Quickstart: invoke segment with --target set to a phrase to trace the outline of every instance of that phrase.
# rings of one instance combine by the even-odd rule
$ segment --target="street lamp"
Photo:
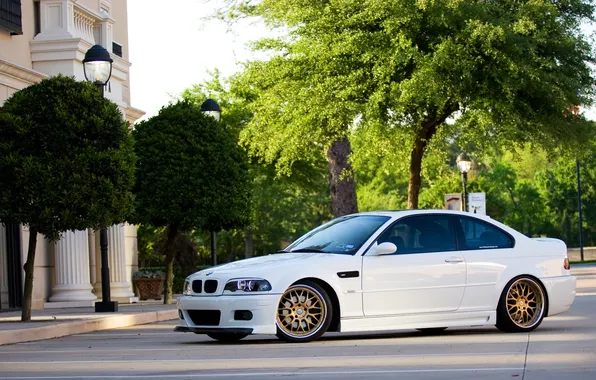
[[[104,88],[111,76],[113,61],[108,51],[100,45],[95,45],[86,52],[83,62],[84,75],[87,81],[97,86],[104,97]],[[102,293],[102,302],[95,302],[95,312],[116,312],[119,304],[115,301],[111,301],[110,290],[108,255],[108,245],[107,228],[101,228],[100,233],[101,271]]]
[[[208,99],[201,104],[201,110],[204,114],[214,118],[218,123],[221,119],[221,109],[219,105],[214,99]],[[215,231],[210,231],[211,249],[211,263],[213,267],[217,264],[216,251],[216,235]]]
[[[471,160],[466,153],[462,153],[457,157],[456,162],[459,170],[462,176],[463,194],[462,204],[463,206],[463,211],[467,211],[466,208],[467,203],[466,200],[466,196],[467,174],[471,168]]]

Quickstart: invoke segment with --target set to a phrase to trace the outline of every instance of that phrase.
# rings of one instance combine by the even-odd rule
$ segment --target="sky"
[[[144,119],[156,115],[162,107],[168,104],[173,96],[180,94],[184,89],[202,82],[210,77],[208,71],[218,68],[225,77],[237,71],[237,62],[244,61],[252,56],[246,45],[249,41],[256,39],[265,34],[265,28],[243,24],[241,30],[229,32],[227,25],[218,21],[204,21],[203,19],[211,14],[217,5],[222,5],[220,0],[128,0],[129,56],[132,65],[130,69],[131,87],[131,105],[146,112]]]
[[[132,106],[147,112],[143,119],[156,115],[162,107],[168,104],[173,96],[180,94],[184,89],[202,82],[210,77],[208,71],[218,68],[225,77],[239,70],[237,63],[253,57],[245,44],[268,34],[263,25],[243,24],[229,32],[227,25],[215,20],[205,21],[205,17],[213,13],[214,9],[224,3],[220,0],[128,0],[129,52],[129,58],[132,63],[130,71],[131,81],[131,100]],[[587,116],[592,120],[596,119],[596,109],[585,110]],[[592,27],[585,28],[594,31]]]

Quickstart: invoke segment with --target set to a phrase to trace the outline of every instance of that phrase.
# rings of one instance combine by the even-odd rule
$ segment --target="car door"
[[[456,236],[454,229],[455,217],[447,214],[429,214],[405,217],[397,221],[384,231],[363,257],[362,272],[363,309],[365,316],[377,316],[437,312],[447,312],[457,310],[464,294],[466,277],[466,266],[462,254],[457,251]],[[388,255],[375,255],[375,247],[386,240],[397,245],[397,253]]]
[[[487,220],[482,220],[477,217],[469,216],[457,216],[458,221],[455,225],[456,234],[458,238],[459,248],[466,262],[466,291],[460,307],[461,311],[478,311],[494,309],[500,295],[500,290],[496,287],[508,265],[512,265],[515,261],[524,260],[514,248],[515,240],[511,235]]]

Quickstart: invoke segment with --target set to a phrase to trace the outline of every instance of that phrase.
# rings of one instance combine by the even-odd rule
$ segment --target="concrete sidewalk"
[[[0,345],[49,339],[71,335],[143,324],[176,319],[177,313],[175,304],[165,305],[156,301],[149,301],[128,305],[119,304],[119,311],[115,313],[95,313],[94,308],[73,308],[55,309],[33,310],[31,322],[25,323],[20,322],[21,311],[0,313]]]

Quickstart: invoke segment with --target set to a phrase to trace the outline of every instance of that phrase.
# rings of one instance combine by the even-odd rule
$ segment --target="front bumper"
[[[574,301],[576,293],[576,276],[562,276],[558,277],[542,278],[541,280],[546,288],[549,303],[548,316],[556,315],[565,312],[570,308]]]
[[[178,299],[177,307],[179,312],[179,325],[174,331],[191,332],[202,334],[218,332],[236,332],[254,334],[276,334],[276,310],[281,294],[260,294],[258,295],[232,295],[210,296],[184,296]],[[219,321],[210,321],[209,325],[197,323],[196,313],[203,311],[220,311]],[[235,320],[236,311],[250,311],[253,317],[249,320]]]

